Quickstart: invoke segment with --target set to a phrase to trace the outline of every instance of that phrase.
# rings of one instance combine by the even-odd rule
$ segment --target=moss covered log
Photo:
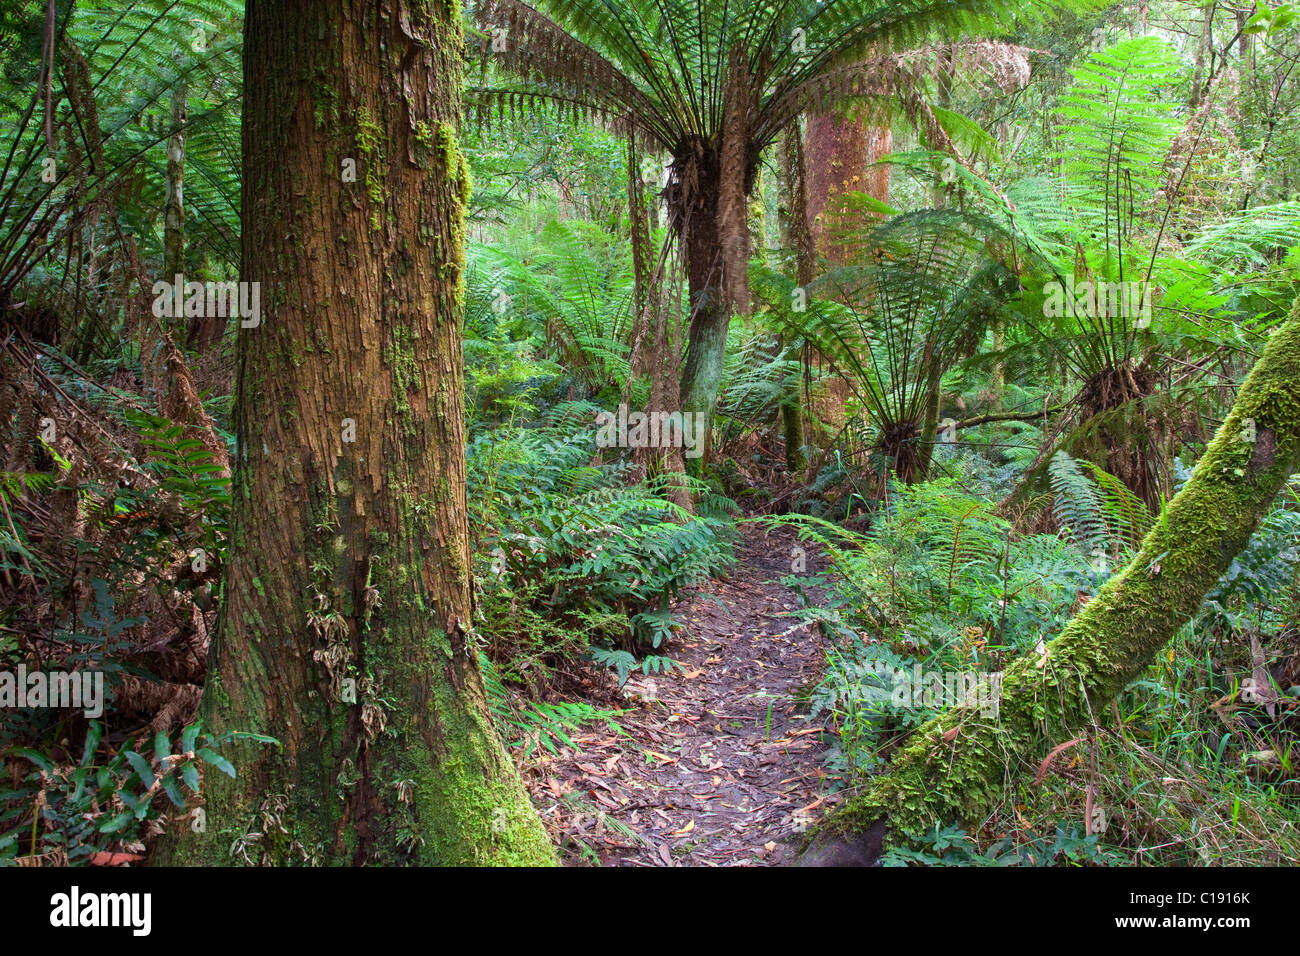
[[[414,0],[249,0],[245,36],[243,281],[262,282],[260,324],[239,331],[236,413],[239,444],[223,602],[201,709],[204,730],[253,732],[277,738],[280,748],[245,743],[230,754],[239,777],[205,774],[203,827],[185,819],[160,847],[153,862],[184,864],[554,864],[554,851],[489,717],[472,626],[460,329],[468,173],[457,146],[462,50],[460,6]]]
[[[919,728],[886,773],[825,823],[802,858],[805,864],[865,863],[877,857],[887,833],[919,833],[937,824],[978,824],[1007,792],[1008,781],[1036,766],[1050,747],[1070,739],[1152,663],[1157,653],[1198,610],[1205,596],[1246,544],[1290,476],[1300,469],[1300,304],[1298,300],[1288,320],[1271,335],[1263,354],[1241,388],[1233,408],[1183,489],[1171,500],[1130,564],[1110,580],[1041,654],[1033,652],[1004,671],[1000,709],[996,718],[982,718],[978,710],[958,709],[944,713]]]

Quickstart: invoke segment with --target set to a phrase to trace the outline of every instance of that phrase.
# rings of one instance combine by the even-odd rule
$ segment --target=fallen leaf
[[[694,829],[695,823],[694,819],[691,819],[686,826],[678,830],[672,832],[672,836],[682,836],[690,832]]]
[[[793,812],[796,814],[806,814],[821,805],[824,801],[824,797],[819,797],[818,799],[804,807],[802,807]]]
[[[140,854],[98,851],[90,854],[89,861],[91,865],[100,866],[121,866],[131,862],[143,860],[144,856]]]

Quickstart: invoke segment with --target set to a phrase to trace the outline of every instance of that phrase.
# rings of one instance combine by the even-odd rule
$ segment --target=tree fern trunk
[[[175,275],[185,273],[185,243],[183,198],[187,109],[187,86],[182,80],[172,92],[170,113],[171,133],[167,142],[166,191],[164,214],[164,275],[167,282],[175,282]],[[172,319],[167,330],[178,342],[182,340],[181,331],[185,323],[184,317],[178,316]]]
[[[714,415],[723,371],[727,334],[731,313],[723,288],[723,259],[718,222],[720,168],[718,158],[706,145],[692,161],[688,161],[686,176],[693,180],[695,200],[689,208],[674,210],[674,225],[682,236],[691,316],[680,388],[682,411],[705,414],[705,454],[689,462],[687,468],[696,474],[710,456]]]

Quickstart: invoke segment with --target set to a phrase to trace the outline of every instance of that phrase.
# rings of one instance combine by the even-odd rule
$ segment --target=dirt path
[[[630,678],[623,690],[625,713],[617,718],[626,736],[603,730],[575,737],[583,752],[568,750],[531,760],[526,776],[544,818],[572,863],[597,861],[604,865],[774,865],[791,860],[787,838],[822,817],[835,800],[823,793],[825,728],[807,718],[806,693],[821,673],[824,645],[818,629],[782,615],[798,606],[798,598],[779,582],[791,569],[794,535],[745,525],[736,565],[727,579],[711,582],[674,607],[674,617],[687,625],[663,652],[681,663],[685,671]],[[808,555],[809,572],[816,569],[814,555]]]

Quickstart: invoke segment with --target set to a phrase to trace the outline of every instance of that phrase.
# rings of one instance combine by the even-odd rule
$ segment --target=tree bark
[[[1191,88],[1189,96],[1189,106],[1193,109],[1198,109],[1205,92],[1205,80],[1207,69],[1212,69],[1212,65],[1207,67],[1207,58],[1212,55],[1213,20],[1217,7],[1217,0],[1203,0],[1203,21],[1195,55]]]
[[[807,170],[799,126],[797,122],[784,132],[781,138],[781,200],[779,204],[780,245],[792,255],[792,263],[785,268],[802,289],[814,280],[816,269],[815,241],[809,227]],[[793,477],[802,475],[808,465],[804,419],[804,389],[797,383],[782,397],[781,410],[787,469]],[[805,381],[808,375],[809,348],[803,346],[799,351]]]
[[[249,731],[277,737],[281,748],[241,743],[231,755],[239,777],[205,773],[206,826],[201,834],[186,826],[156,862],[188,864],[553,864],[554,852],[507,753],[490,723],[473,634],[466,502],[460,325],[468,171],[457,144],[462,47],[459,6],[399,0],[249,0],[245,28],[243,281],[262,283],[260,325],[239,330],[236,416],[239,445],[224,599],[201,710],[207,732]]]
[[[993,321],[992,328],[992,347],[997,356],[991,369],[989,391],[989,407],[992,412],[997,413],[1002,411],[1005,397],[1005,362],[1001,354],[1006,349],[1006,321],[1005,317],[1000,316]]]
[[[892,133],[889,128],[831,113],[809,115],[805,137],[806,198],[807,232],[813,251],[813,263],[819,254],[832,269],[862,261],[870,251],[853,236],[862,234],[872,227],[875,217],[850,210],[843,197],[848,193],[861,192],[885,204],[889,201],[890,167],[870,165],[893,150]],[[842,430],[848,420],[847,403],[853,389],[842,375],[836,374],[825,380],[812,403],[816,418],[827,424],[827,437]]]
[[[725,350],[731,310],[723,291],[723,260],[718,223],[718,202],[721,172],[717,155],[705,147],[696,165],[696,190],[701,199],[681,215],[679,228],[684,248],[691,318],[688,331],[687,349],[682,372],[680,394],[682,411],[705,414],[705,447],[703,455],[687,463],[688,471],[696,475],[710,457],[714,416],[725,360]]]
[[[836,231],[853,226],[868,228],[871,223],[864,218],[861,222],[851,219],[840,198],[848,192],[863,192],[882,202],[889,202],[890,168],[886,165],[870,166],[882,156],[892,151],[892,133],[888,127],[879,127],[833,114],[809,115],[806,138],[807,154],[818,158],[808,169],[808,205],[809,227],[818,251],[833,266],[849,265],[861,251],[855,243],[836,240],[826,227],[833,224]]]
[[[1259,362],[1241,388],[1233,408],[1186,485],[1169,504],[1129,566],[1109,581],[1046,649],[1016,661],[1003,675],[998,717],[985,720],[977,710],[953,709],[921,726],[884,775],[827,821],[801,860],[811,866],[874,862],[887,831],[913,834],[949,822],[978,822],[1004,797],[1008,780],[1033,769],[1051,744],[1070,739],[1150,665],[1158,652],[1199,609],[1206,594],[1244,547],[1290,476],[1300,469],[1300,299],[1287,322],[1272,335]]]
[[[916,466],[914,472],[907,477],[907,483],[914,484],[925,482],[929,478],[938,434],[942,401],[942,374],[937,374],[932,377],[927,394],[924,409],[924,414],[916,449]]]

